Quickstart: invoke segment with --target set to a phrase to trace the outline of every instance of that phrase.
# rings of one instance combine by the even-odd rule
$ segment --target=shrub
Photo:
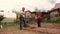
[[[19,25],[20,20],[18,19],[14,19],[14,23],[15,25],[17,21]]]
[[[60,16],[56,16],[58,17],[55,17],[55,21],[58,23],[60,23]]]
[[[0,28],[2,28],[1,25],[2,27],[1,23],[2,25],[1,21],[5,18],[1,15],[0,16]]]
[[[1,22],[4,18],[1,14],[0,16],[0,20]]]

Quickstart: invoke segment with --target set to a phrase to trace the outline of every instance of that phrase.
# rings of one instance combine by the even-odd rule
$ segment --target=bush
[[[16,24],[16,19],[14,19],[14,24]]]
[[[1,14],[0,16],[0,26],[2,23],[1,22],[4,18]]]
[[[1,14],[0,16],[0,28],[2,28],[1,25],[2,23],[1,22],[4,18]]]
[[[4,17],[0,15],[0,20],[1,22],[4,18]]]
[[[56,16],[58,17],[55,17],[55,21],[59,23],[60,23],[60,16]]]
[[[18,19],[14,19],[14,23],[15,25],[17,21],[19,25],[20,20]]]

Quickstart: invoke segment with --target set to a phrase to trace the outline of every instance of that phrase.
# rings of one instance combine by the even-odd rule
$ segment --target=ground
[[[43,24],[42,22],[41,27],[37,27],[37,24],[29,24],[30,26],[31,27],[23,28],[23,30],[19,30],[19,25],[7,25],[9,26],[2,28],[4,29],[0,29],[0,34],[59,34],[60,32],[60,24],[56,25],[58,24],[54,24],[48,23],[47,24],[45,23]]]

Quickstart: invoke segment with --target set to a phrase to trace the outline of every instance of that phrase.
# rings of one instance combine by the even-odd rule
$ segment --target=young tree
[[[11,11],[16,14],[16,24],[18,24],[18,22],[19,12],[18,12],[14,9]]]

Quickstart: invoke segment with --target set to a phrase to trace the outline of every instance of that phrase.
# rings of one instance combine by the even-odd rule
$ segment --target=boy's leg
[[[42,27],[41,26],[40,20],[37,21],[38,27]]]
[[[38,22],[38,27],[41,27],[40,22]]]
[[[28,21],[24,21],[27,23],[28,23]]]

